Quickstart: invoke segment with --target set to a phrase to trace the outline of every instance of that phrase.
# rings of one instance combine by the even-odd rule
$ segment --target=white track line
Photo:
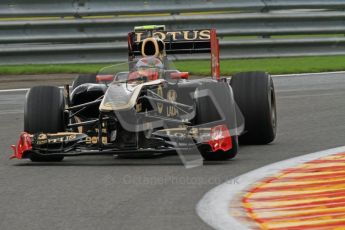
[[[29,90],[29,88],[23,88],[19,89],[12,89],[0,90],[0,93],[13,92],[25,92]],[[65,88],[61,86],[62,87],[58,87],[61,89]]]
[[[328,75],[344,74],[345,74],[345,71],[337,71],[333,72],[328,72],[312,73],[306,73],[292,74],[288,74],[274,75],[271,76],[275,77],[288,77],[305,76],[313,76],[326,75],[330,74]]]
[[[0,90],[0,93],[15,92],[24,92],[30,90],[28,88],[25,88],[21,89],[12,89]]]
[[[216,187],[204,195],[197,205],[196,210],[201,219],[215,229],[223,230],[227,229],[250,229],[244,223],[231,216],[230,211],[230,204],[233,199],[255,183],[265,178],[266,177],[274,175],[284,169],[308,162],[319,158],[343,152],[345,152],[345,146],[327,150],[309,154],[275,163],[268,165],[242,175]]]

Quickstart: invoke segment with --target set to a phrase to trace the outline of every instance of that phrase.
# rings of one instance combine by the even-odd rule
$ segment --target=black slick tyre
[[[94,74],[82,74],[78,76],[73,82],[72,86],[72,90],[73,90],[79,86],[86,83],[96,83],[96,75]]]
[[[242,144],[267,144],[273,141],[276,137],[277,123],[276,102],[274,85],[271,76],[264,72],[245,72],[236,74],[231,79],[231,86],[233,90],[235,101],[239,107],[245,119],[245,134],[239,137],[239,142]]]
[[[207,96],[205,97],[201,97],[196,100],[196,108],[195,123],[199,125],[202,124],[213,123],[219,121],[221,118],[211,98]],[[204,160],[211,161],[221,161],[228,160],[233,158],[237,155],[238,151],[238,136],[231,136],[232,144],[232,148],[227,151],[219,150],[215,152],[212,151],[210,146],[205,145],[199,149],[200,152]],[[210,83],[203,84],[203,88],[212,91],[214,98],[218,104],[224,103],[228,103],[229,106],[225,108],[223,112],[230,117],[232,110],[228,108],[230,107],[230,101],[231,96],[229,87],[225,83],[214,82]],[[209,126],[208,124],[204,126]]]
[[[40,133],[54,133],[61,132],[65,131],[64,116],[64,108],[65,104],[63,94],[61,90],[57,87],[53,86],[35,86],[29,90],[26,96],[26,100],[24,108],[24,131],[31,134]],[[53,156],[43,156],[39,155],[31,154],[30,159],[33,161],[61,161],[64,157],[59,155]]]

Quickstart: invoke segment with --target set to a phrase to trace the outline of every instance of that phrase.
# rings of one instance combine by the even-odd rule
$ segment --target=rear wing
[[[219,79],[220,77],[219,43],[215,29],[193,30],[169,31],[165,31],[165,26],[155,26],[150,28],[145,26],[143,27],[136,27],[135,31],[128,34],[128,57],[129,61],[133,61],[137,57],[152,56],[156,56],[164,60],[168,54],[191,54],[210,53],[211,64],[212,78]]]

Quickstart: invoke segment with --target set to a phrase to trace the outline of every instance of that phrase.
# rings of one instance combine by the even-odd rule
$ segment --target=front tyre
[[[222,119],[217,108],[223,105],[228,105],[221,108],[226,117],[225,123],[228,127],[226,128],[234,128],[229,125],[237,125],[235,124],[231,124],[234,120],[232,117],[235,115],[232,106],[232,97],[231,92],[227,83],[219,82],[207,82],[202,85],[199,89],[200,90],[206,89],[212,92],[212,97],[208,96],[201,97],[196,100],[196,106],[195,125],[202,125],[206,127],[221,125],[220,120]],[[232,148],[227,151],[219,150],[213,152],[210,146],[204,144],[199,150],[203,158],[208,161],[221,161],[228,160],[233,158],[237,155],[238,151],[238,137],[234,135],[231,138],[232,144]]]
[[[64,116],[64,110],[65,104],[63,94],[61,90],[57,87],[53,86],[35,86],[29,90],[26,96],[26,100],[24,110],[24,131],[31,134],[40,133],[54,133],[61,132],[65,131]],[[39,155],[31,154],[30,159],[33,161],[43,162],[46,161],[62,161],[64,157],[59,155],[53,156],[43,156]]]
[[[245,129],[246,133],[242,136],[239,137],[240,143],[247,144],[267,144],[273,141],[276,137],[277,123],[276,102],[274,85],[271,76],[264,72],[245,72],[236,74],[231,79],[231,86],[233,90],[235,101],[239,107],[245,119]]]

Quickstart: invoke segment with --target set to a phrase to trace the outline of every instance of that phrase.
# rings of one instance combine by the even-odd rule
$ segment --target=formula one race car
[[[96,75],[81,75],[73,82],[72,89],[67,85],[62,89],[52,86],[35,86],[27,92],[24,113],[24,131],[20,136],[17,146],[12,146],[14,153],[12,158],[28,158],[34,161],[59,161],[68,156],[110,154],[124,157],[133,155],[137,156],[168,153],[178,153],[184,162],[193,162],[202,157],[207,160],[224,160],[233,158],[238,153],[238,143],[249,144],[267,144],[275,139],[277,126],[275,96],[273,81],[266,72],[249,72],[236,74],[228,78],[220,78],[219,53],[219,45],[215,30],[173,31],[166,31],[164,26],[144,26],[138,27],[128,35],[128,62],[104,68]],[[167,55],[184,55],[196,53],[211,53],[211,78],[189,79],[189,73],[177,71]]]

